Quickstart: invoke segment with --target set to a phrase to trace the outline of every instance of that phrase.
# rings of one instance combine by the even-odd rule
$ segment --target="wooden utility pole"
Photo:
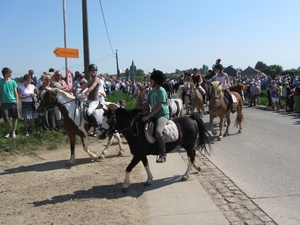
[[[66,17],[66,4],[65,0],[63,0],[63,13],[64,29],[64,48],[67,48],[67,32]],[[69,59],[65,58],[65,76],[67,75],[68,65],[68,60]]]
[[[119,50],[116,50],[116,59],[117,73],[117,78],[121,77],[120,76],[120,74],[118,62],[118,55],[117,51]]]
[[[83,41],[84,59],[84,65],[85,77],[88,81],[90,78],[90,76],[88,71],[88,67],[90,63],[89,48],[89,44],[88,27],[88,21],[87,4],[87,0],[82,0],[82,12],[83,30]]]

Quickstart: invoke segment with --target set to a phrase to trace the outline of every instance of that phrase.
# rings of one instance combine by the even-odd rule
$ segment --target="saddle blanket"
[[[163,136],[166,142],[166,143],[175,141],[178,139],[179,135],[178,129],[175,123],[171,120],[169,120],[163,130]],[[153,137],[154,125],[152,122],[148,122],[146,123],[145,124],[145,135],[147,140],[150,144],[154,144],[156,141],[157,140]]]
[[[235,95],[231,94],[231,95],[233,102],[233,103],[237,103],[237,97],[236,99]],[[225,97],[227,103],[229,103],[227,96],[226,95],[226,99]]]

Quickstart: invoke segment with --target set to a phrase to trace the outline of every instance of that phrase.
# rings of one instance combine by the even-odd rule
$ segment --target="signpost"
[[[78,49],[70,48],[66,48],[56,47],[53,52],[54,53],[56,57],[71,58],[79,58],[79,51]]]

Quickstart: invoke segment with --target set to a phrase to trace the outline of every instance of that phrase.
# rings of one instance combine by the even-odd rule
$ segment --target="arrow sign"
[[[55,57],[71,58],[79,58],[79,51],[78,49],[70,48],[66,48],[56,47],[54,51],[52,52],[57,56]]]

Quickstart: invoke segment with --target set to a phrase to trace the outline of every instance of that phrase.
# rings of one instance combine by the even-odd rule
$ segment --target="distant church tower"
[[[134,64],[134,60],[132,60],[132,63],[130,67],[130,71],[133,71],[136,75],[136,66]]]

